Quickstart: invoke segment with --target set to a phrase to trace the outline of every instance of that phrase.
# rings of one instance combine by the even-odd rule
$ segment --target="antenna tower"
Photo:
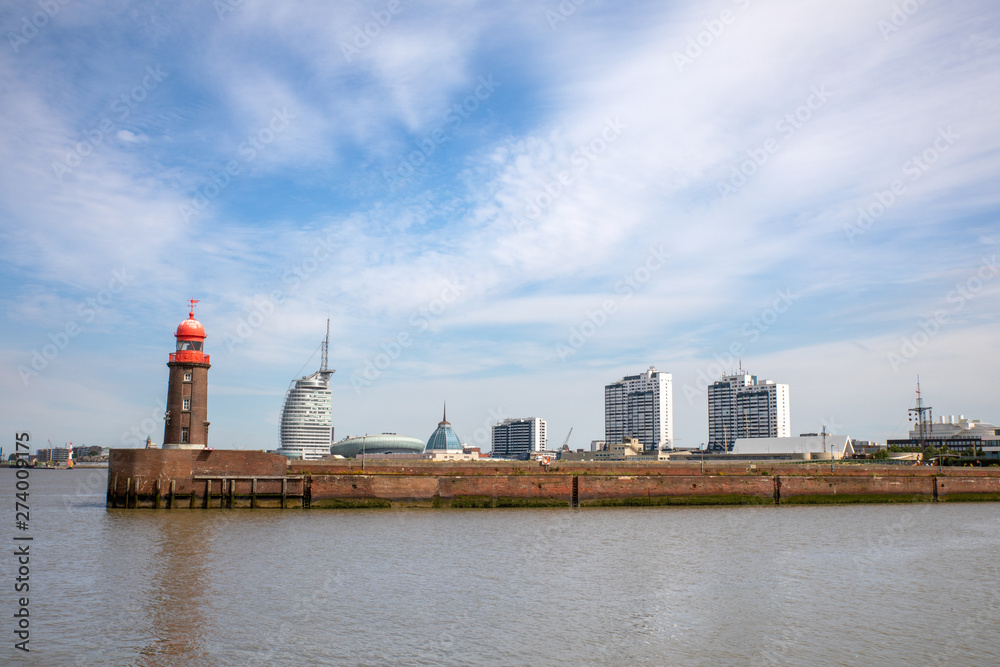
[[[329,327],[330,321],[328,317],[327,323],[326,336],[322,344],[321,351],[321,367],[319,372],[323,377],[324,380],[328,381],[331,374],[336,372],[328,369],[328,357],[329,335]]]
[[[933,419],[932,407],[924,406],[920,388],[919,376],[917,376],[916,399],[916,406],[907,410],[910,423],[916,421],[918,435],[917,439],[921,447],[925,447],[925,441],[930,432]],[[927,419],[924,418],[924,413],[927,413]]]

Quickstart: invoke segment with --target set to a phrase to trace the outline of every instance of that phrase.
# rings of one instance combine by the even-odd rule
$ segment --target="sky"
[[[1000,10],[992,0],[910,0],[646,2],[304,1],[13,1],[0,6],[0,299],[0,444],[10,453],[16,433],[29,432],[32,445],[94,444],[122,447],[162,441],[169,354],[191,298],[208,335],[210,443],[215,448],[272,449],[278,446],[280,409],[290,381],[317,369],[329,317],[335,438],[387,431],[428,439],[447,404],[449,420],[463,442],[489,450],[489,426],[506,416],[547,419],[550,447],[582,448],[603,437],[603,386],[651,367],[672,374],[675,445],[695,448],[708,439],[706,385],[737,368],[790,386],[792,433],[827,431],[874,440],[905,436],[918,375],[926,404],[935,411],[1000,423]]]

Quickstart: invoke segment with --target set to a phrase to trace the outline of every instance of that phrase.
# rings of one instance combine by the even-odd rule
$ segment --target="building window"
[[[187,370],[184,374],[184,379],[183,377],[184,382],[191,382],[192,380],[192,372]]]
[[[182,407],[183,411],[189,411],[191,408],[191,399],[189,398],[183,398]]]
[[[187,428],[182,428],[181,431],[181,443],[188,443],[189,441],[189,429]]]

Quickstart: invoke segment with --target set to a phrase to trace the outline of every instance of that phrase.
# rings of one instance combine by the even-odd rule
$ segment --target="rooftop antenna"
[[[321,348],[321,367],[319,371],[320,375],[323,377],[324,381],[329,381],[329,376],[336,371],[328,369],[328,357],[329,335],[329,329],[330,321],[328,317],[327,322],[326,336]]]
[[[198,304],[200,300],[190,299],[189,300],[189,318],[193,320],[193,311],[196,305],[197,304]]]
[[[909,420],[912,422],[916,419],[917,425],[918,441],[921,447],[924,447],[926,438],[930,433],[930,425],[933,420],[932,408],[928,406],[924,406],[920,388],[919,375],[917,376],[916,399],[916,404],[914,408],[908,409]],[[928,413],[928,419],[924,419],[924,412]]]

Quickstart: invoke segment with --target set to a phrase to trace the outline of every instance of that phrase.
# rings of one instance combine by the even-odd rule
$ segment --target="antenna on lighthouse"
[[[189,318],[193,319],[193,311],[196,305],[197,304],[198,304],[200,300],[190,299],[189,302]]]

